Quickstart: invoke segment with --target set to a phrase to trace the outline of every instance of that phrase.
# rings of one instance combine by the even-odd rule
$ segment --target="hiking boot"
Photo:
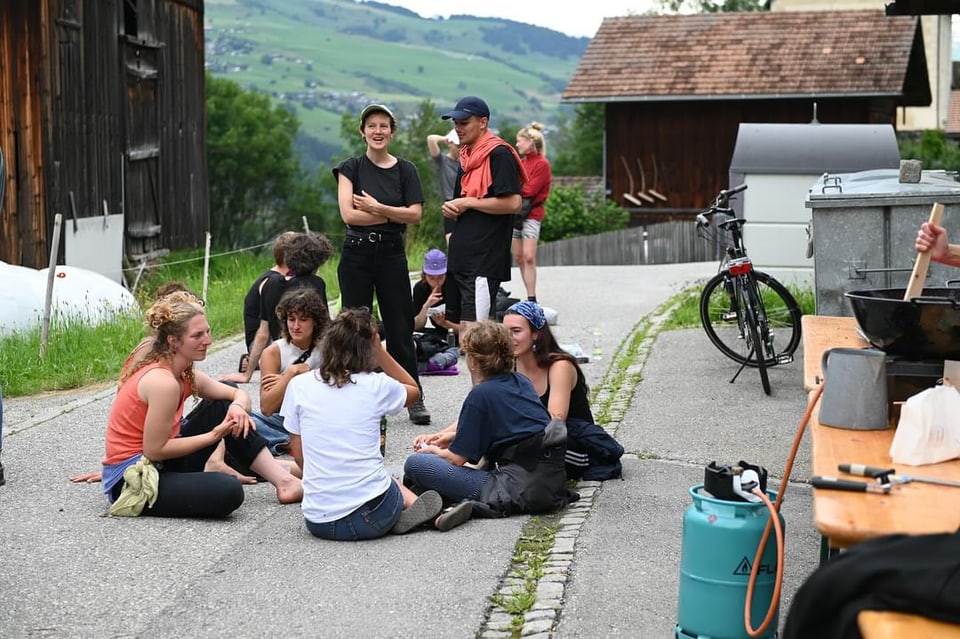
[[[408,407],[408,414],[411,422],[417,425],[428,425],[431,421],[431,417],[422,400],[423,399],[415,401],[415,403]]]

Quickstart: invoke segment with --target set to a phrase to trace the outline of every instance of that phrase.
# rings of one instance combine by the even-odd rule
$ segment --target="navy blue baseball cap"
[[[465,120],[472,116],[483,117],[489,118],[490,114],[488,106],[481,98],[474,96],[468,96],[459,100],[455,106],[454,109],[442,115],[442,119]]]

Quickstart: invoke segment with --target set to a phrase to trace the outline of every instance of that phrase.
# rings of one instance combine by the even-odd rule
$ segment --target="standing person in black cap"
[[[377,299],[389,353],[419,385],[416,355],[413,338],[413,308],[407,258],[405,254],[404,233],[407,224],[420,222],[424,198],[418,172],[413,162],[389,154],[388,148],[396,129],[396,118],[386,106],[372,103],[361,110],[359,131],[366,143],[365,154],[342,161],[332,171],[338,183],[338,201],[341,216],[347,227],[338,272],[343,308],[373,307],[374,293]],[[429,424],[431,418],[421,398],[408,407],[409,420],[418,425]]]
[[[513,215],[521,210],[521,189],[527,178],[519,157],[513,147],[488,129],[490,113],[487,105],[480,97],[469,96],[461,99],[452,110],[442,115],[442,119],[452,119],[460,142],[460,167],[455,198],[445,202],[442,207],[443,216],[456,222],[449,243],[448,274],[452,280],[447,299],[447,320],[459,322],[461,335],[469,323],[490,318],[500,284],[510,279]]]

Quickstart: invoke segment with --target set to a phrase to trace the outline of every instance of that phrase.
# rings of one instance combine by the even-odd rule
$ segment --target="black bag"
[[[437,334],[430,332],[425,333],[414,333],[413,337],[418,361],[423,362],[429,361],[432,356],[444,350],[449,347],[447,341]]]
[[[529,216],[533,206],[533,197],[523,197],[520,212],[514,215],[513,226],[515,230],[522,230],[524,220]]]
[[[511,293],[500,287],[496,295],[494,312],[495,318],[498,322],[502,322],[506,310],[521,299],[509,297]]]

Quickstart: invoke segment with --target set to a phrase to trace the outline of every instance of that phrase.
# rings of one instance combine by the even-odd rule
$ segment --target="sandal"
[[[238,373],[245,373],[247,369],[249,361],[249,354],[242,354],[239,360],[238,367]]]

